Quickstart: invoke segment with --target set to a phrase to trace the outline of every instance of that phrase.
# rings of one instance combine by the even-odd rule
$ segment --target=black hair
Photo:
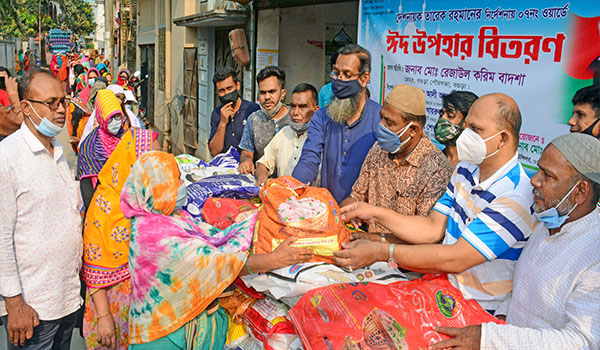
[[[452,90],[449,94],[442,97],[442,104],[444,108],[448,108],[450,104],[458,111],[463,115],[463,122],[468,114],[468,112],[472,105],[478,98],[478,96],[472,92],[468,91],[462,91]]]
[[[37,68],[32,68],[29,72],[25,73],[18,83],[18,91],[20,100],[26,99],[29,92],[31,83],[36,75],[46,75],[58,81],[50,71],[45,69]]]
[[[239,81],[237,77],[237,73],[233,68],[225,66],[221,67],[219,67],[215,72],[212,80],[216,88],[216,83],[224,80],[228,78],[228,77],[232,77],[235,84]]]
[[[285,83],[286,75],[284,71],[280,68],[276,66],[268,66],[259,71],[259,72],[256,79],[258,84],[259,84],[264,80],[268,78],[273,76],[277,77],[278,81],[279,81],[282,88],[284,87]]]
[[[104,83],[104,84],[108,85],[109,83],[106,77],[100,76],[99,76],[95,78],[95,82],[99,81]]]
[[[318,93],[316,89],[313,85],[306,83],[303,83],[299,84],[293,89],[292,94],[297,93],[305,92],[307,91],[311,92],[311,96],[316,107],[317,104],[318,106]]]
[[[331,55],[330,62],[331,66],[334,66],[336,62],[339,55],[339,54],[340,53],[336,52]]]
[[[83,65],[79,64],[76,64],[73,69],[77,77],[81,74],[83,74],[84,73],[84,69]]]
[[[10,72],[6,67],[0,66],[0,72],[6,72],[7,76],[10,77],[12,76]]]
[[[589,103],[594,113],[595,118],[600,118],[600,86],[592,85],[593,86],[588,86],[581,89],[576,92],[572,99],[573,105],[577,105],[582,104]]]
[[[357,44],[349,44],[344,46],[337,51],[338,55],[345,55],[356,54],[358,57],[360,62],[359,67],[359,73],[362,74],[371,71],[371,56],[370,52],[361,46]]]

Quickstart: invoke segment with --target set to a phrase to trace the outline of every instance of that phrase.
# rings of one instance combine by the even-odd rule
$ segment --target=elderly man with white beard
[[[377,139],[377,127],[380,121],[380,114],[381,106],[367,97],[366,87],[370,80],[371,60],[370,52],[356,44],[349,44],[338,50],[339,55],[331,73],[334,98],[326,108],[319,109],[314,115],[310,123],[307,140],[304,145],[300,159],[293,173],[295,178],[305,183],[313,182],[317,177],[320,167],[321,175],[321,187],[327,188],[338,203],[349,196],[353,185],[358,177],[362,164],[367,154]]]

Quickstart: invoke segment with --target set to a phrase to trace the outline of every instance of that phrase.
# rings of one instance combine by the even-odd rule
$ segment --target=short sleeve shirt
[[[465,162],[459,163],[444,194],[433,209],[447,216],[448,220],[443,244],[455,244],[461,236],[488,260],[459,274],[452,274],[448,277],[455,287],[459,288],[465,297],[475,299],[487,310],[495,310],[512,289],[513,272],[515,264],[533,228],[532,208],[533,200],[532,187],[524,170],[518,162],[516,153],[513,158],[489,178],[479,183],[479,166]]]
[[[241,106],[230,121],[226,126],[223,148],[220,153],[226,152],[231,147],[235,147],[239,152],[240,150],[239,146],[247,119],[251,114],[261,108],[256,104],[242,99]],[[211,114],[211,126],[209,138],[209,142],[211,141],[216,133],[220,120],[220,111],[223,106],[221,105],[213,110]]]
[[[447,159],[439,149],[423,134],[421,140],[408,156],[402,162],[392,157],[377,144],[373,145],[362,166],[359,176],[352,189],[351,198],[377,206],[391,209],[401,214],[426,216],[437,201],[444,193],[452,174],[452,169]],[[391,232],[379,224],[373,224],[369,226],[369,232],[377,232],[387,233]]]

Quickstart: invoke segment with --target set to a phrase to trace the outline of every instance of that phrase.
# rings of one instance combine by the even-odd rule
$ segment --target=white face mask
[[[260,108],[269,118],[273,118],[279,111],[283,104],[281,100],[280,100],[278,104],[273,107],[272,109],[268,110],[263,107],[261,103]]]
[[[115,136],[120,132],[122,124],[122,118],[118,118],[112,117],[107,126],[108,131]]]
[[[480,136],[471,129],[466,127],[458,138],[456,143],[459,160],[475,164],[476,165],[480,164],[483,160],[492,156],[499,151],[499,149],[486,156],[486,142],[491,139],[502,133],[503,130],[485,139]]]

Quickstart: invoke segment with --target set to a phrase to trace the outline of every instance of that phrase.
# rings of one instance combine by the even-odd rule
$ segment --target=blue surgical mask
[[[187,188],[185,185],[181,185],[178,189],[176,202],[175,206],[175,210],[183,208],[187,203]]]
[[[410,137],[404,141],[401,140],[401,136],[406,132],[412,123],[411,122],[405,126],[398,134],[393,132],[384,126],[380,123],[378,124],[377,135],[377,140],[380,147],[384,150],[390,153],[394,154],[398,152],[400,148],[410,141],[411,137]]]
[[[354,96],[361,91],[363,87],[362,87],[357,79],[346,81],[334,78],[332,81],[332,91],[335,96],[339,99],[344,99],[349,98]]]
[[[577,202],[575,205],[566,215],[560,215],[557,209],[563,202],[573,191],[576,188],[580,181],[578,181],[561,200],[557,205],[553,207],[539,213],[535,212],[533,214],[536,219],[541,222],[549,229],[555,229],[561,227],[564,223],[569,217],[570,213],[577,207]]]
[[[31,103],[27,101],[33,111],[36,115],[41,121],[38,126],[32,119],[29,115],[28,117],[35,126],[36,124],[36,130],[42,134],[48,137],[56,137],[63,130],[64,126],[61,127],[51,122],[46,118],[42,118],[37,112]]]
[[[89,79],[88,80],[88,84],[89,86],[93,86],[95,82],[95,78],[91,78]]]

